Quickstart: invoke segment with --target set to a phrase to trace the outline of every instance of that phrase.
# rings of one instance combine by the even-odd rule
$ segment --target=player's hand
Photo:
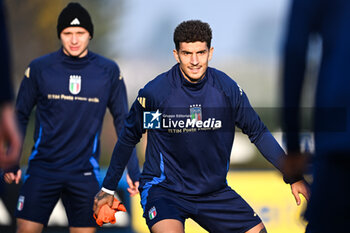
[[[116,223],[116,218],[115,216],[116,212],[121,211],[126,212],[126,208],[125,207],[118,199],[114,197],[114,199],[112,207],[111,207],[106,204],[102,206],[97,216],[96,214],[93,215],[96,220],[96,223],[100,226],[101,226],[106,223],[110,223],[112,224]]]
[[[128,187],[127,189],[131,197],[137,195],[139,192],[138,187],[139,189],[139,181],[133,182],[129,175],[127,173],[127,177],[126,177],[128,185],[129,185],[129,189]]]
[[[0,110],[0,164],[1,168],[6,169],[10,168],[19,163],[19,159],[20,151],[22,142],[17,126],[14,110],[12,104],[4,104]]]
[[[95,195],[94,202],[93,210],[95,215],[97,216],[101,208],[104,204],[106,204],[110,207],[112,207],[114,198],[114,195],[109,194],[104,192],[101,190]]]
[[[298,206],[301,204],[301,200],[299,194],[302,194],[308,202],[310,198],[310,190],[309,186],[307,182],[303,180],[301,180],[296,182],[292,184],[291,185],[291,189],[292,193],[295,198],[296,202]]]
[[[18,184],[21,179],[22,172],[20,168],[16,173],[16,174],[12,172],[5,173],[3,176],[4,176],[4,179],[6,183],[10,184],[14,182],[17,184]]]

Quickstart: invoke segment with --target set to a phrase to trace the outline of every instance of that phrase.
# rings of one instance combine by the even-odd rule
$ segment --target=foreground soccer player
[[[20,192],[16,213],[18,228],[17,233],[32,232],[40,232],[47,223],[53,209],[60,197],[66,209],[71,233],[85,233],[94,232],[96,224],[93,215],[92,209],[94,196],[100,188],[97,177],[99,170],[98,162],[100,151],[99,138],[106,109],[108,107],[113,116],[116,130],[120,132],[128,110],[126,92],[123,78],[116,63],[88,50],[89,41],[93,36],[93,25],[89,14],[79,3],[70,3],[61,13],[58,19],[57,32],[62,44],[62,48],[55,52],[34,60],[27,69],[18,94],[16,108],[22,132],[24,136],[32,108],[36,105],[35,143],[29,161],[26,178]],[[139,172],[137,159],[134,154],[131,174],[134,181],[138,180]],[[12,173],[4,174],[7,182],[20,179],[21,174],[20,169],[16,174]]]
[[[300,175],[307,166],[306,156],[301,154],[301,149],[299,145],[299,134],[302,130],[299,118],[302,108],[302,94],[304,89],[310,92],[306,80],[310,79],[308,70],[312,67],[307,51],[311,47],[310,38],[319,37],[322,42],[322,48],[320,54],[315,91],[311,91],[314,95],[312,126],[315,140],[315,152],[312,158],[312,168],[313,181],[311,188],[312,194],[305,213],[308,224],[306,228],[306,233],[339,233],[348,232],[350,215],[349,181],[350,177],[350,129],[349,125],[350,119],[350,42],[350,1],[336,0],[326,0],[322,1],[312,0],[307,1],[301,0],[291,0],[290,15],[284,47],[283,63],[284,67],[283,77],[284,101],[284,122],[289,156],[286,156],[286,172],[301,172],[294,175]]]
[[[21,143],[20,134],[17,126],[14,112],[13,99],[13,92],[11,80],[9,43],[7,33],[5,12],[5,8],[4,4],[2,0],[0,0],[0,69],[0,174],[2,173],[2,169],[7,169],[17,163],[19,158]],[[1,192],[1,186],[0,189]]]
[[[118,142],[115,147],[109,169],[103,183],[103,189],[95,197],[94,210],[96,214],[103,204],[108,203],[111,207],[113,200],[113,194],[134,146],[148,127],[146,159],[140,181],[141,202],[149,229],[154,233],[167,232],[184,232],[184,221],[190,217],[209,232],[267,232],[261,220],[250,206],[234,191],[227,185],[226,178],[235,131],[235,125],[242,129],[265,157],[279,169],[278,162],[285,153],[262,122],[251,106],[245,93],[233,80],[221,71],[208,67],[208,63],[212,56],[214,49],[210,46],[212,35],[210,27],[207,23],[195,20],[182,22],[175,30],[174,35],[175,46],[174,55],[178,63],[169,70],[147,84],[140,92],[130,111]],[[300,201],[298,194],[302,193],[308,200],[308,189],[303,179],[291,184],[294,197],[299,205]]]

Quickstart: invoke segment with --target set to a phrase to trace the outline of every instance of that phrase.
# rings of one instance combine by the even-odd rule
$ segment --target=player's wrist
[[[115,193],[115,191],[114,190],[110,190],[103,187],[102,186],[101,190],[106,193],[110,195],[114,195]]]

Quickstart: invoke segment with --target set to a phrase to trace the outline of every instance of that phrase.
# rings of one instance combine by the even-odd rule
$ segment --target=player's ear
[[[175,48],[173,51],[173,54],[177,62],[180,63],[179,55],[177,50]]]
[[[212,46],[209,50],[209,55],[208,60],[210,61],[212,57],[214,48]]]

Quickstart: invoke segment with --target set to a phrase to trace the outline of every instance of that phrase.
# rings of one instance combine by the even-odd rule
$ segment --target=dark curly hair
[[[198,41],[207,43],[208,48],[210,48],[211,44],[212,35],[212,31],[208,23],[203,22],[199,20],[189,20],[181,23],[175,28],[174,35],[173,39],[175,44],[176,50],[179,50],[180,44],[180,42],[196,42]]]

